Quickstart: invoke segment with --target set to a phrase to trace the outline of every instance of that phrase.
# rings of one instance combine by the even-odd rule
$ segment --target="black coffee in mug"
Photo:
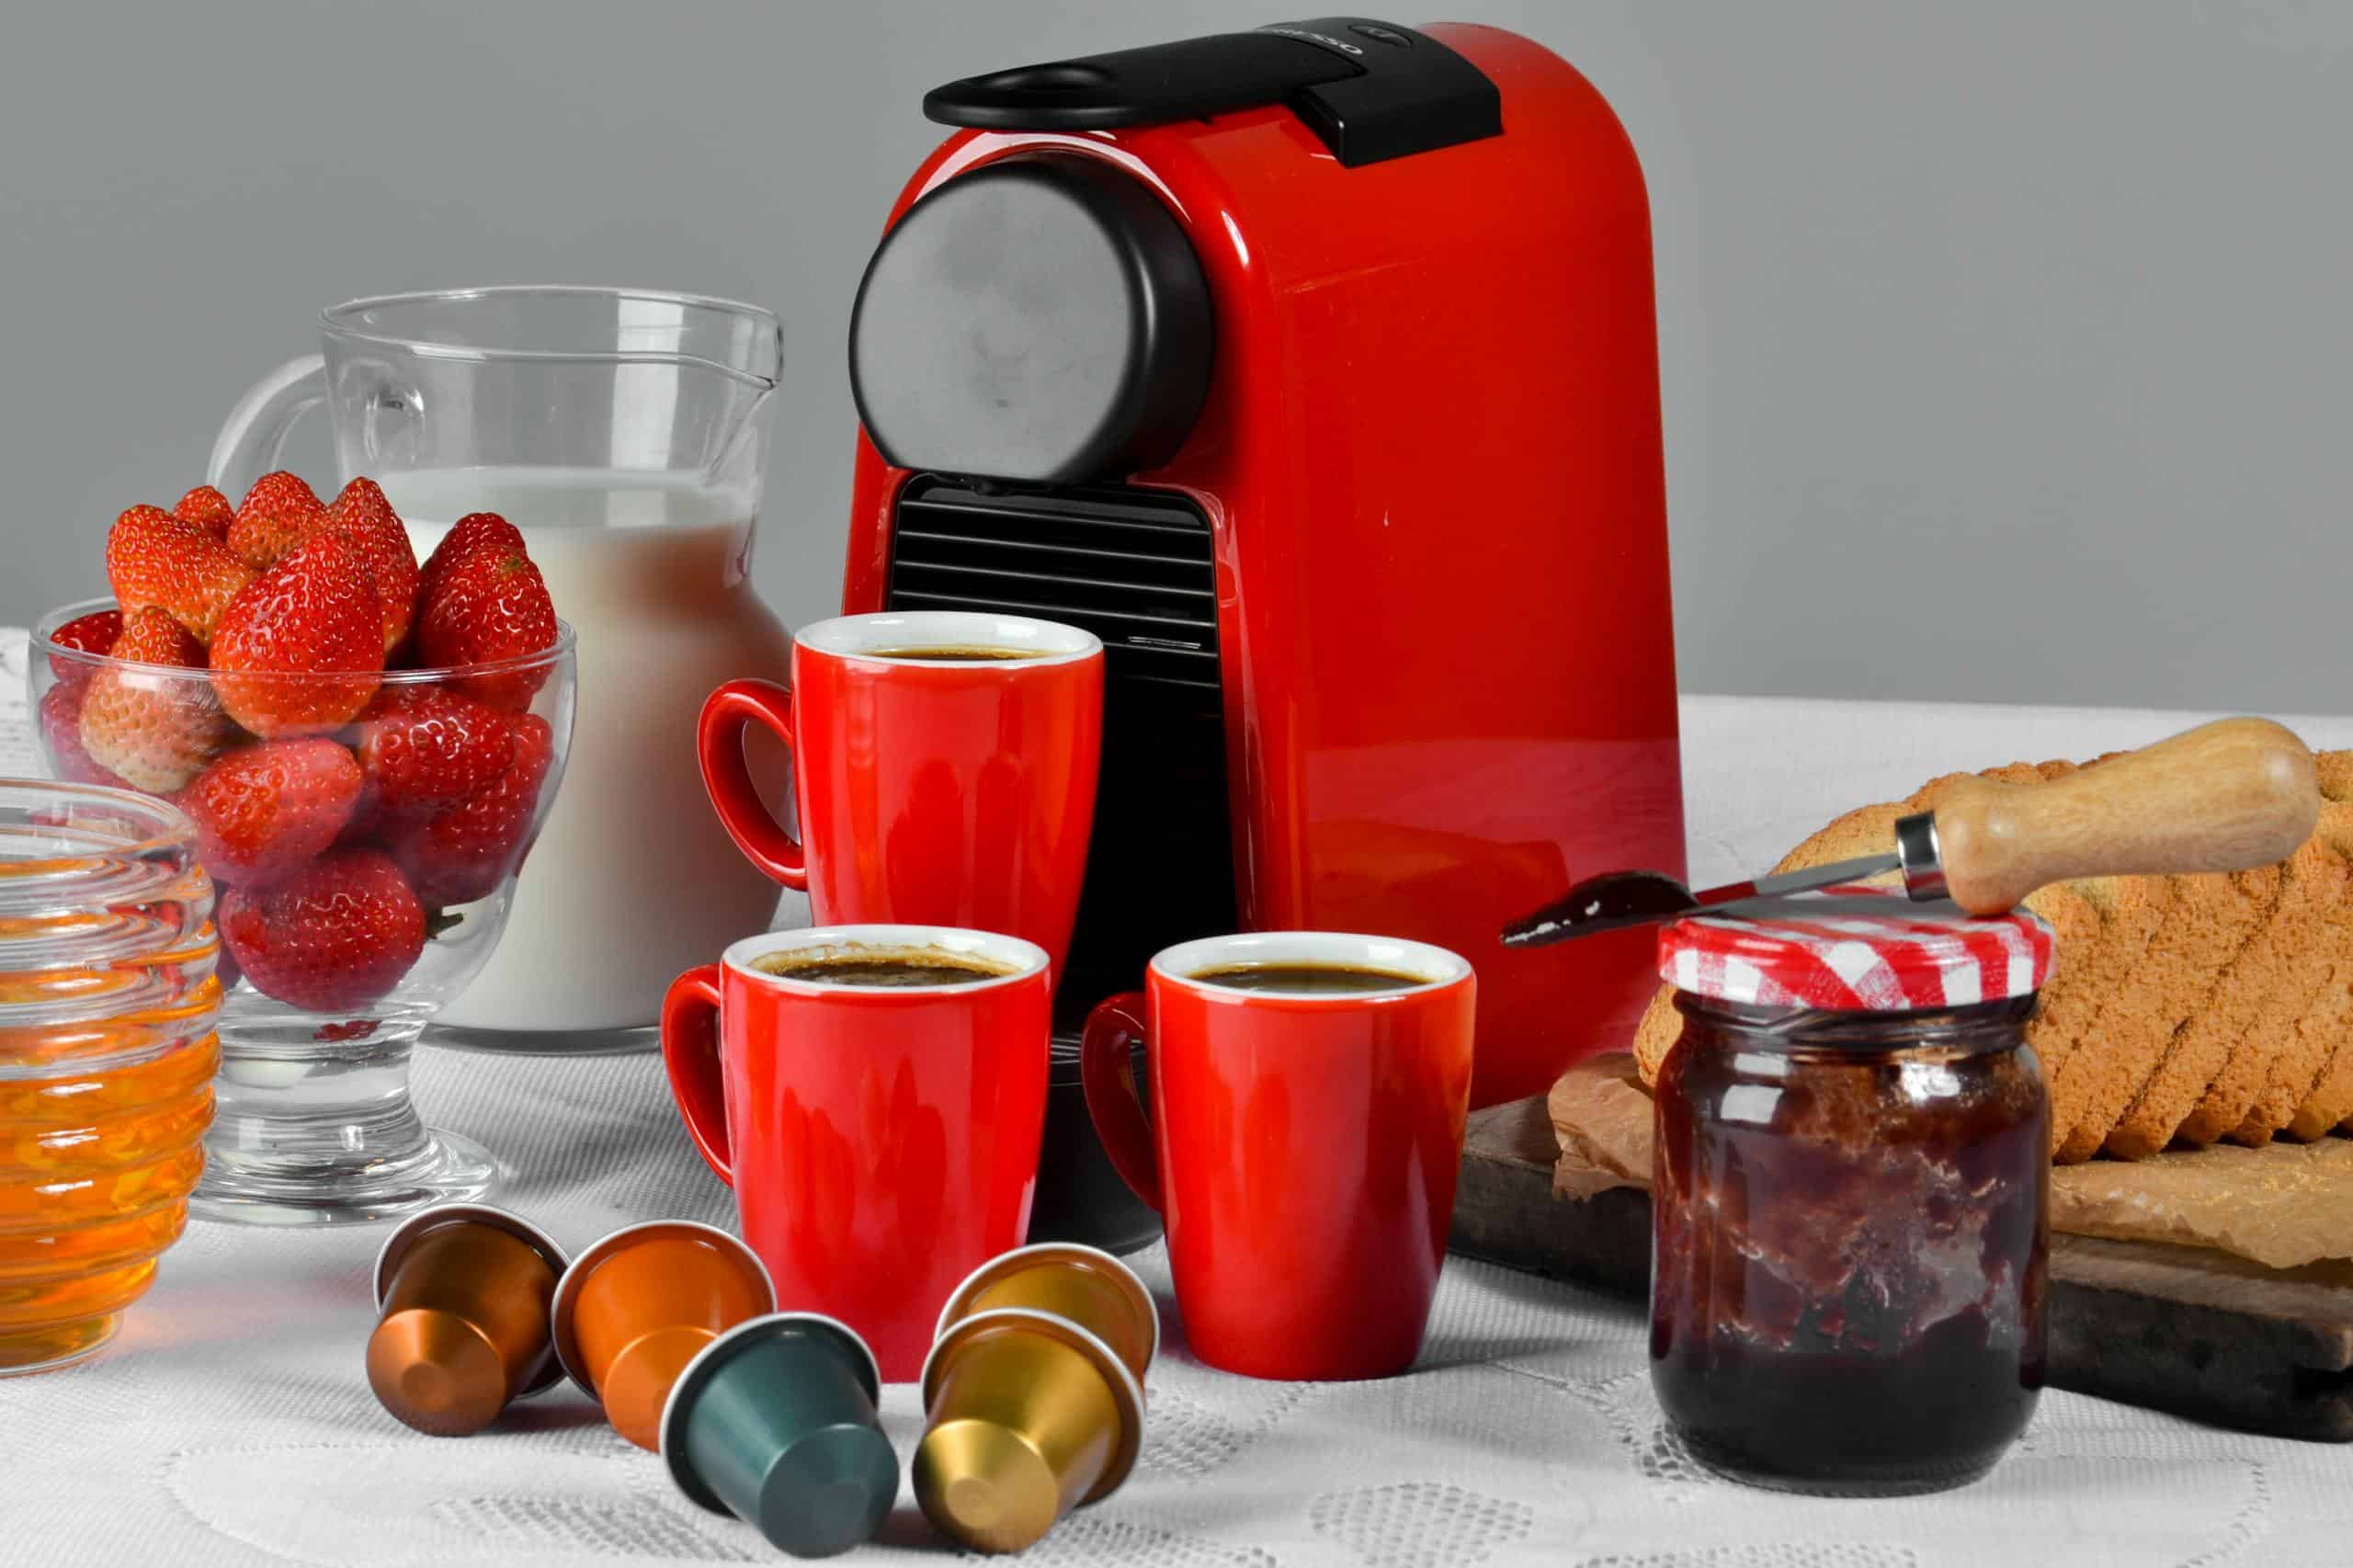
[[[824,949],[772,952],[752,960],[749,967],[758,972],[813,983],[866,987],[904,988],[953,985],[1007,977],[1017,971],[961,955],[918,948],[869,949],[852,952]]]
[[[867,656],[878,658],[949,662],[996,662],[1021,661],[1045,656],[1049,650],[972,644],[930,647],[899,647],[870,650]]]
[[[1423,976],[1353,965],[1304,963],[1246,963],[1199,971],[1188,977],[1192,980],[1238,991],[1268,991],[1316,994],[1362,994],[1420,987],[1430,983]]]

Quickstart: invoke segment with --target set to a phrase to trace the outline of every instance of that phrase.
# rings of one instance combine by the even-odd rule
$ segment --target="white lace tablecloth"
[[[1805,1500],[1745,1490],[1697,1475],[1662,1439],[1645,1374],[1643,1318],[1638,1305],[1461,1259],[1449,1259],[1420,1367],[1396,1381],[1337,1385],[1256,1382],[1211,1371],[1188,1355],[1161,1249],[1136,1259],[1170,1318],[1167,1346],[1148,1381],[1150,1424],[1140,1468],[1121,1493],[1066,1521],[1029,1555],[1039,1562],[1165,1568],[1448,1568],[1526,1562],[1586,1568],[1875,1568],[2353,1563],[2353,1450],[2241,1436],[2063,1392],[2047,1392],[2029,1434],[1991,1479],[1953,1494],[1887,1503]],[[673,1491],[657,1459],[627,1446],[569,1389],[516,1408],[493,1433],[454,1441],[414,1435],[376,1406],[361,1377],[375,1231],[274,1232],[196,1223],[113,1346],[88,1364],[0,1384],[0,1564],[408,1568],[765,1562],[778,1557],[751,1528],[697,1509]],[[1685,727],[1695,875],[1715,881],[1762,865],[1845,805],[1905,794],[1932,773],[2021,757],[2083,756],[2156,739],[2194,716],[1692,698]],[[654,1061],[505,1061],[426,1051],[415,1076],[427,1118],[496,1150],[517,1173],[501,1198],[577,1245],[622,1222],[673,1215],[730,1223],[732,1203],[688,1146]],[[950,1552],[904,1497],[883,1537],[851,1560],[914,1562]],[[886,1390],[883,1420],[904,1455],[921,1428],[912,1387]],[[2298,727],[2314,744],[2353,744],[2353,721],[2306,721]]]

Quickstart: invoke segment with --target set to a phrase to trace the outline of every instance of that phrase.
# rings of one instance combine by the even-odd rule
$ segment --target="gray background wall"
[[[2353,356],[2351,149],[2353,8],[2338,0],[1985,0],[1947,5],[1822,0],[1451,0],[1439,10],[1528,32],[1577,63],[1616,104],[1645,161],[1654,209],[1681,666],[1687,689],[2353,711],[2341,691]],[[837,588],[852,426],[841,348],[854,284],[894,191],[938,133],[916,110],[925,87],[981,69],[1287,18],[1271,0],[811,4],[767,0],[416,0],[371,4],[18,6],[0,40],[0,621],[97,589],[102,531],[131,500],[167,501],[199,476],[220,416],[251,376],[309,346],[317,306],[365,291],[500,280],[627,281],[751,298],[786,316],[791,354],[756,574],[790,622],[826,614]],[[325,441],[313,428],[295,447],[296,466],[326,476]]]

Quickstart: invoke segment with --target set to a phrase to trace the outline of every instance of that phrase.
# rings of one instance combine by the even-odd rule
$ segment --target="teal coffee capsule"
[[[871,1351],[854,1331],[834,1319],[810,1312],[783,1312],[751,1319],[713,1338],[680,1372],[661,1415],[659,1450],[681,1493],[706,1509],[732,1514],[758,1528],[770,1544],[799,1558],[834,1555],[870,1539],[893,1506],[899,1484],[899,1462],[878,1420],[879,1370]]]

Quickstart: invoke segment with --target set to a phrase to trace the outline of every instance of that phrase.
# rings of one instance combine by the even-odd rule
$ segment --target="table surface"
[[[1745,1490],[1699,1474],[1663,1436],[1646,1381],[1643,1315],[1634,1304],[1456,1257],[1448,1262],[1424,1356],[1407,1377],[1358,1384],[1267,1383],[1212,1372],[1188,1354],[1162,1249],[1135,1258],[1168,1318],[1139,1471],[1117,1495],[1068,1519],[1029,1555],[1037,1562],[1175,1568],[1439,1568],[1536,1562],[1572,1568],[1926,1568],[2012,1561],[2044,1565],[2342,1564],[2353,1559],[2353,1451],[2207,1429],[2142,1410],[2049,1392],[2022,1442],[1989,1479],[1952,1494],[1887,1503],[1800,1499]],[[639,1565],[771,1561],[778,1556],[746,1526],[700,1511],[673,1491],[657,1459],[624,1444],[569,1387],[513,1410],[495,1431],[459,1441],[414,1435],[378,1408],[361,1377],[377,1230],[278,1232],[194,1223],[112,1347],[77,1369],[0,1382],[0,1564],[343,1565]],[[2202,715],[1688,697],[1684,729],[1694,876],[1714,881],[1762,866],[1846,805],[1903,795],[1938,771],[2145,744]],[[415,1093],[430,1121],[476,1138],[513,1166],[499,1197],[576,1246],[623,1222],[667,1216],[732,1223],[731,1200],[689,1149],[653,1060],[496,1060],[429,1050],[419,1054]],[[904,1496],[882,1535],[853,1561],[915,1561],[949,1552]],[[885,1392],[883,1421],[904,1456],[922,1426],[912,1387]],[[2353,720],[2297,722],[2314,744],[2353,744]]]

